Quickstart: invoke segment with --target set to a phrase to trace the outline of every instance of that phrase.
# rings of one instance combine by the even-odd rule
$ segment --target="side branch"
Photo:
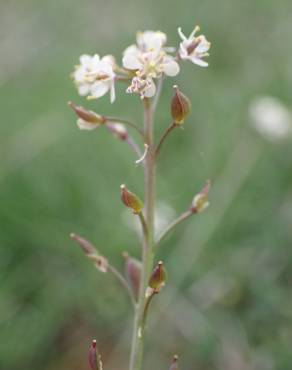
[[[132,303],[134,308],[136,307],[136,301],[135,299],[132,291],[131,288],[126,280],[122,275],[116,268],[109,264],[108,267],[108,271],[112,273],[117,279],[120,283],[126,290],[127,291]]]
[[[173,122],[172,124],[168,126],[168,127],[165,131],[160,139],[159,143],[158,143],[156,148],[155,151],[155,155],[157,158],[161,149],[162,145],[167,137],[173,130],[174,129],[178,126],[177,124]]]
[[[143,234],[143,238],[146,240],[148,240],[149,235],[148,230],[147,224],[144,216],[142,212],[138,213],[138,215],[141,223]]]
[[[137,134],[138,132],[144,142],[144,133],[142,129],[135,123],[129,120],[115,117],[106,116],[106,118],[107,122],[116,123],[120,123],[130,127],[136,130]]]
[[[158,246],[163,239],[177,226],[185,220],[189,218],[191,216],[196,213],[193,208],[191,208],[185,212],[172,222],[161,234],[156,242],[156,246]]]
[[[124,128],[116,127],[120,124],[114,123],[108,123],[104,126],[111,132],[113,136],[124,142],[126,142],[129,146],[139,158],[142,156],[142,153],[139,146],[138,146],[134,140],[128,133],[126,129]]]
[[[105,257],[99,254],[94,245],[86,239],[75,233],[71,233],[70,238],[76,242],[80,247],[84,253],[94,264],[97,269],[103,273],[111,272],[119,281],[124,288],[125,288],[129,295],[134,308],[136,307],[136,302],[131,288],[126,280],[122,275],[115,267],[111,265]]]

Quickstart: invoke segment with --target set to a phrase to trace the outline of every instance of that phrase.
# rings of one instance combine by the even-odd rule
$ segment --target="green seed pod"
[[[142,210],[144,205],[143,204],[141,200],[133,193],[128,190],[125,185],[121,185],[120,190],[121,188],[121,199],[125,206],[131,209],[135,215],[141,213]]]
[[[150,277],[149,282],[149,288],[150,288],[156,293],[157,293],[162,289],[165,284],[166,278],[166,271],[165,269],[162,261],[159,261],[157,265],[155,267]]]
[[[206,184],[202,190],[194,197],[192,202],[191,211],[194,213],[199,213],[204,211],[209,205],[209,203],[208,196],[211,185],[211,182],[208,180],[206,183]]]

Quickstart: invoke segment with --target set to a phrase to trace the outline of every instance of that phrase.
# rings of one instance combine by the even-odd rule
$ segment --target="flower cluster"
[[[150,98],[154,96],[156,92],[156,81],[166,76],[173,77],[179,73],[180,69],[179,62],[182,60],[188,60],[200,66],[208,66],[208,64],[203,58],[207,57],[210,44],[204,35],[194,36],[199,30],[198,25],[193,31],[188,38],[183,33],[180,27],[178,33],[182,40],[177,49],[172,47],[166,47],[167,37],[165,33],[158,31],[153,31],[137,32],[136,44],[131,45],[124,50],[122,61],[122,67],[118,66],[113,56],[107,55],[101,58],[98,54],[92,56],[84,54],[79,59],[80,63],[76,66],[72,76],[80,95],[85,96],[89,99],[96,99],[110,92],[110,101],[113,103],[115,99],[115,82],[121,80],[130,82],[125,92],[138,94],[142,98]]]

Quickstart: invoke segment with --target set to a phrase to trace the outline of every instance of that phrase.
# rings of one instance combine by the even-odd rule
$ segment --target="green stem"
[[[185,220],[191,216],[195,213],[192,209],[190,209],[188,210],[182,214],[180,216],[167,226],[167,227],[162,233],[159,237],[156,242],[156,246],[158,246],[163,239],[177,226]]]
[[[144,101],[144,128],[146,144],[149,146],[147,155],[145,159],[144,171],[145,191],[145,216],[147,228],[147,235],[144,234],[143,243],[141,280],[139,296],[135,314],[131,353],[130,364],[130,370],[141,370],[145,336],[144,323],[145,325],[144,312],[146,303],[146,299],[145,295],[153,265],[154,224],[155,196],[155,149],[153,139],[153,111],[150,100],[145,98]]]
[[[111,265],[108,265],[108,269],[117,279],[120,283],[126,290],[130,298],[134,308],[136,307],[136,302],[132,291],[131,288],[126,280],[116,268]]]
[[[157,157],[161,149],[162,145],[167,137],[172,131],[173,129],[177,127],[177,124],[175,123],[171,123],[173,124],[170,124],[163,134],[156,148],[155,153],[156,157]]]

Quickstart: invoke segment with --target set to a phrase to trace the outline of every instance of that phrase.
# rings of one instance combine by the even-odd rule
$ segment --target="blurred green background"
[[[148,327],[148,337],[144,368],[167,370],[172,353],[180,354],[182,370],[292,370],[292,310],[291,288],[292,282],[292,148],[290,135],[280,140],[267,141],[250,127],[249,105],[257,96],[270,95],[277,98],[290,110],[292,79],[292,1],[261,0],[149,1],[0,0],[0,83],[1,105],[0,148],[0,368],[7,370],[78,370],[87,368],[87,351],[91,338],[97,338],[104,357],[104,370],[127,369],[131,327],[131,308],[125,295],[112,277],[97,272],[68,237],[72,231],[88,237],[118,268],[123,269],[122,252],[126,250],[135,256],[140,255],[136,233],[128,226],[127,215],[118,197],[121,182],[142,196],[142,168],[134,165],[135,158],[128,147],[114,139],[103,129],[92,132],[80,132],[76,126],[76,119],[67,106],[68,99],[83,104],[101,113],[130,118],[141,123],[141,107],[138,97],[124,94],[125,85],[118,87],[116,104],[110,105],[108,96],[89,103],[79,97],[69,75],[82,53],[114,54],[119,61],[123,48],[134,42],[136,30],[159,29],[168,34],[168,45],[178,45],[177,27],[181,25],[187,34],[198,23],[212,44],[209,69],[185,63],[179,76],[166,82],[156,117],[156,134],[160,134],[170,121],[169,106],[173,83],[177,83],[193,102],[192,114],[182,131],[175,132],[164,147],[158,168],[158,197],[179,216],[208,177],[212,180],[211,205],[207,212],[188,221],[162,243],[158,258],[165,261],[169,277],[167,286],[153,305]]]

